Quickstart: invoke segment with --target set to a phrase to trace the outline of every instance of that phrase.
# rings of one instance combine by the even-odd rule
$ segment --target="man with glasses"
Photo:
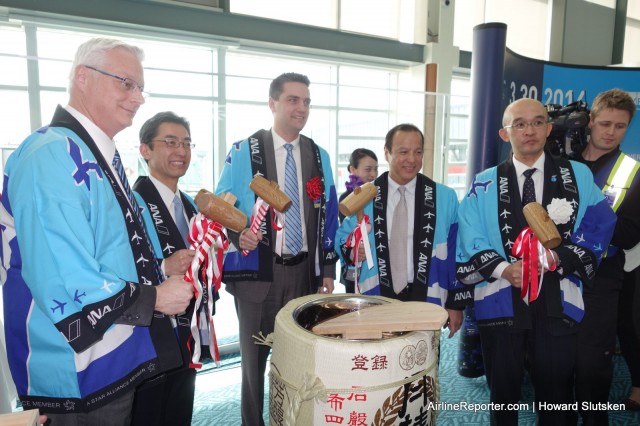
[[[607,404],[613,375],[613,355],[615,351],[617,324],[621,348],[630,370],[632,381],[632,392],[626,403],[628,409],[640,409],[640,311],[637,275],[638,254],[625,256],[625,250],[633,249],[640,241],[640,163],[621,152],[620,145],[636,110],[636,104],[629,94],[619,89],[613,89],[597,94],[591,107],[589,128],[590,139],[577,159],[587,165],[594,175],[595,181],[617,216],[617,221],[611,244],[591,286],[584,288],[585,316],[578,334],[578,354],[576,368],[576,396],[585,425],[597,425],[608,424]],[[622,290],[623,298],[619,298]]]
[[[140,197],[139,202],[146,210],[144,216],[146,225],[163,271],[166,276],[184,276],[196,252],[190,249],[187,238],[189,220],[198,212],[193,199],[178,188],[178,180],[186,174],[190,164],[193,145],[191,138],[189,121],[171,112],[160,112],[145,122],[139,131],[140,153],[147,164],[149,176],[140,176],[132,188]],[[176,316],[178,338],[182,351],[184,365],[161,376],[149,380],[137,389],[135,398],[132,425],[187,426],[191,424],[195,386],[196,370],[189,367],[193,350],[190,322],[193,315],[195,297],[185,312]],[[170,401],[166,404],[158,404],[159,401]],[[201,306],[206,309],[206,299]]]
[[[144,380],[180,366],[183,362],[169,316],[185,311],[192,297],[193,289],[179,276],[164,278],[156,261],[113,139],[116,134],[130,125],[138,109],[143,103],[143,51],[117,40],[97,38],[87,41],[78,48],[71,70],[68,106],[57,108],[51,123],[30,135],[9,158],[6,165],[0,216],[3,244],[3,268],[7,271],[4,287],[5,323],[9,365],[24,409],[38,408],[49,417],[50,425],[129,425],[135,387]]]
[[[250,217],[257,198],[248,186],[252,178],[259,174],[269,180],[278,182],[280,187],[291,198],[292,203],[284,219],[284,229],[278,230],[272,224],[272,212],[268,213],[257,235],[247,228],[238,235],[230,232],[229,236],[236,250],[229,250],[225,259],[223,280],[228,291],[234,295],[239,322],[239,335],[242,363],[241,406],[243,426],[263,426],[264,382],[269,346],[256,344],[254,336],[267,335],[274,331],[276,313],[290,300],[316,292],[333,293],[336,256],[333,245],[338,220],[336,192],[328,153],[311,139],[300,134],[309,117],[310,105],[309,78],[298,73],[285,73],[273,80],[270,86],[268,104],[273,116],[273,127],[269,130],[259,130],[245,140],[233,144],[225,162],[216,193],[229,192],[238,197],[237,207]]]
[[[475,312],[480,332],[484,362],[492,407],[490,411],[491,423],[497,425],[518,425],[518,412],[507,405],[519,403],[526,364],[535,390],[535,409],[539,424],[550,425],[576,424],[577,416],[572,405],[574,368],[576,353],[576,333],[583,314],[580,285],[591,285],[597,268],[614,227],[615,216],[597,187],[589,170],[583,165],[551,156],[543,150],[551,128],[545,107],[536,99],[520,99],[510,104],[505,110],[499,135],[503,141],[511,144],[513,155],[505,161],[476,175],[459,211],[458,254],[458,279],[465,284],[474,285]],[[538,202],[548,211],[562,238],[559,247],[548,250],[529,239],[523,207],[530,202]],[[521,255],[519,247],[530,254]]]

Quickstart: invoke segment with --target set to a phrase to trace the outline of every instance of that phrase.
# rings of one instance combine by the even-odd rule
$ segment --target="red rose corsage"
[[[306,183],[306,187],[307,193],[309,197],[312,201],[315,209],[320,207],[320,202],[322,194],[322,183],[319,177],[315,176]]]

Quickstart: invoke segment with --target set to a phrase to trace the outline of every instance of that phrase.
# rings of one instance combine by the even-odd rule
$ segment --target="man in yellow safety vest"
[[[640,163],[620,150],[620,144],[636,111],[636,103],[627,92],[617,89],[613,89],[601,93],[596,97],[591,107],[589,128],[590,139],[577,159],[589,166],[598,185],[618,218],[611,244],[599,268],[592,286],[583,289],[585,312],[578,336],[578,344],[575,387],[579,410],[585,425],[595,425],[608,424],[607,404],[613,373],[612,359],[618,334],[622,351],[630,370],[632,381],[632,392],[625,402],[626,409],[640,409],[640,307],[638,282],[640,258],[640,177]]]

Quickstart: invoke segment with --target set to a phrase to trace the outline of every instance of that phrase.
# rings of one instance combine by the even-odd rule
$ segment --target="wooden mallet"
[[[255,175],[250,184],[250,189],[264,202],[259,205],[254,217],[250,225],[250,231],[257,235],[262,222],[269,207],[281,213],[285,212],[290,208],[292,201],[288,195],[281,190],[276,182],[270,181],[259,175]],[[248,255],[248,250],[242,250],[243,255]]]
[[[364,215],[363,210],[364,206],[377,196],[377,187],[372,182],[368,182],[354,189],[352,193],[348,195],[345,199],[340,202],[339,207],[339,211],[345,216],[349,216],[356,214],[358,224],[362,221]]]
[[[559,246],[562,240],[555,224],[550,218],[548,213],[543,206],[536,202],[530,202],[524,206],[523,211],[526,221],[536,237],[545,248],[550,250]]]
[[[230,193],[224,193],[218,196],[202,188],[196,196],[194,200],[200,212],[209,219],[219,223],[226,228],[238,232],[242,231],[246,227],[247,221],[247,217],[244,213],[234,206],[237,197]]]

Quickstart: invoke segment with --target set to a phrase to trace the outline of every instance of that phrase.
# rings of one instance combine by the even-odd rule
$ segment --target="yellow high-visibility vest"
[[[636,174],[640,168],[640,163],[622,152],[621,151],[602,189],[602,191],[614,212],[616,212],[624,199],[629,188]],[[640,266],[640,242],[631,249],[625,250],[625,261],[624,270],[628,272]]]

